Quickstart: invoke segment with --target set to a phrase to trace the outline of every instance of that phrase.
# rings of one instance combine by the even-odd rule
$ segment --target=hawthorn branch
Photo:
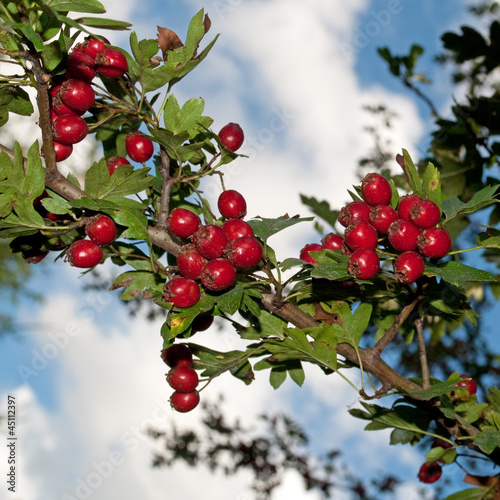
[[[160,147],[160,154],[161,162],[158,168],[162,178],[162,189],[160,199],[160,211],[159,211],[157,227],[166,227],[166,223],[169,213],[169,208],[171,192],[175,181],[170,177],[170,158],[164,148]]]
[[[427,359],[425,342],[423,332],[423,320],[420,316],[415,322],[417,332],[418,348],[420,361],[421,365],[422,375],[422,381],[423,389],[427,389],[430,388],[430,379],[429,368]]]

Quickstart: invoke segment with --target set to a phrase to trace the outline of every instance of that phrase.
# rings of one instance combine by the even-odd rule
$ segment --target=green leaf
[[[201,98],[193,98],[188,100],[181,109],[174,95],[170,95],[166,103],[164,115],[165,128],[170,132],[176,135],[183,133],[187,133],[187,139],[192,139],[197,136],[200,132],[209,127],[213,121],[211,118],[202,116],[205,104],[205,101]]]
[[[496,447],[500,448],[500,431],[483,431],[474,438],[474,443],[478,446],[488,455],[492,454]]]
[[[431,399],[439,397],[445,394],[448,394],[455,389],[457,389],[457,384],[461,379],[458,373],[453,373],[447,380],[443,382],[436,382],[435,380],[431,380],[432,385],[429,389],[423,390],[406,390],[405,392],[412,397],[416,399],[427,401]]]
[[[330,280],[343,280],[352,276],[347,272],[347,264],[344,262],[332,262],[334,263],[323,264],[319,264],[315,265],[310,275],[315,278],[322,278]]]
[[[6,112],[12,112],[24,116],[29,116],[33,113],[34,109],[28,93],[20,87],[8,85],[6,86],[0,87],[0,107],[4,108]]]
[[[286,379],[287,375],[287,373],[286,369],[280,367],[278,368],[271,368],[269,382],[270,380],[270,385],[276,390],[283,384]]]
[[[445,215],[445,222],[454,218],[458,215],[474,213],[498,201],[495,197],[498,191],[499,185],[492,186],[488,186],[475,193],[471,199],[466,204],[457,198],[451,198],[443,201],[442,208]]]
[[[50,4],[50,8],[58,12],[76,12],[87,13],[102,14],[106,12],[106,10],[102,4],[97,0],[51,0]]]
[[[314,217],[301,218],[297,215],[293,217],[283,216],[276,219],[270,219],[262,218],[248,221],[254,232],[262,241],[266,242],[269,237],[281,231],[298,223],[308,221],[312,221]]]
[[[489,272],[468,266],[459,262],[453,261],[448,261],[437,265],[426,264],[425,269],[425,274],[428,276],[440,276],[448,282],[457,286],[461,286],[468,282],[477,281],[496,281],[497,277]]]
[[[309,207],[313,213],[325,221],[333,228],[337,222],[338,214],[338,210],[333,210],[327,201],[319,201],[313,197],[308,197],[301,194],[300,197],[302,203]]]
[[[231,289],[227,292],[217,297],[217,303],[222,312],[232,315],[236,313],[240,307],[244,291],[244,287],[240,285],[236,285]]]
[[[478,488],[471,488],[458,492],[446,497],[444,500],[487,500],[491,492],[490,488],[476,487]]]
[[[339,311],[339,314],[342,321],[342,325],[336,324],[332,325],[332,327],[335,331],[336,337],[338,342],[344,342],[350,344],[356,349],[358,348],[362,336],[368,326],[372,311],[372,305],[368,303],[361,303],[352,314],[350,307],[347,303],[343,303]]]
[[[132,24],[128,22],[110,19],[105,18],[87,17],[82,17],[75,20],[82,25],[90,27],[103,29],[114,30],[126,30],[130,28]]]
[[[148,230],[148,220],[146,215],[142,211],[126,209],[116,213],[110,214],[114,221],[118,224],[126,227],[127,229],[121,234],[125,238],[150,241]]]
[[[452,463],[455,459],[457,455],[457,451],[455,447],[447,449],[446,449],[439,446],[431,448],[426,454],[425,457],[428,463],[433,463],[438,461],[443,460],[447,463]]]
[[[422,197],[423,193],[421,181],[417,170],[407,150],[403,148],[403,154],[404,164],[403,168],[405,175],[407,181],[410,187],[411,191],[418,195]]]
[[[59,40],[56,40],[46,45],[42,53],[42,57],[44,64],[45,69],[49,72],[54,70],[61,62],[63,59],[63,53],[61,49]]]
[[[290,377],[297,385],[301,387],[303,384],[305,380],[305,374],[304,370],[300,361],[293,363],[287,370]]]
[[[442,209],[442,197],[441,193],[440,172],[432,163],[428,163],[423,175],[422,184],[423,192],[425,197],[437,204],[440,209]]]
[[[164,279],[155,273],[142,271],[129,271],[119,275],[114,281],[109,290],[113,290],[121,288],[125,288],[119,299],[127,301],[138,298],[143,292],[147,290],[156,292],[156,294],[161,294],[164,284]]]
[[[500,249],[500,230],[496,229],[492,227],[488,227],[486,232],[480,233],[477,237],[477,242],[478,246],[481,246],[485,248],[489,248]]]

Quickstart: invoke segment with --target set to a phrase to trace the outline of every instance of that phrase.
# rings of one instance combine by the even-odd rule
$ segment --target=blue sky
[[[428,93],[443,109],[450,100],[447,74],[431,62],[439,47],[438,36],[446,29],[456,29],[468,19],[464,1],[358,0],[350,2],[274,0],[153,1],[108,1],[108,16],[133,22],[139,37],[155,38],[157,25],[171,28],[184,38],[190,18],[203,6],[212,19],[212,28],[206,38],[221,34],[210,57],[174,91],[179,101],[200,96],[206,98],[206,113],[214,118],[214,131],[231,120],[240,123],[246,132],[248,160],[240,159],[225,172],[226,187],[240,190],[248,200],[249,215],[275,216],[299,213],[307,215],[297,193],[316,196],[339,208],[348,198],[347,191],[356,181],[356,160],[371,147],[370,139],[362,130],[368,119],[361,106],[382,103],[399,113],[391,137],[395,155],[404,147],[417,158],[424,151],[429,122],[429,110],[391,77],[375,49],[387,45],[397,54],[405,53],[412,42],[427,47],[421,65],[434,82]],[[25,500],[76,498],[90,480],[90,499],[131,498],[163,499],[168,486],[171,496],[209,500],[248,500],[246,477],[227,478],[196,470],[196,481],[192,480],[193,471],[179,467],[159,472],[150,469],[151,445],[139,431],[148,422],[198,426],[196,412],[182,416],[164,409],[170,393],[164,379],[166,369],[159,358],[161,322],[149,323],[143,317],[129,318],[114,293],[81,291],[87,278],[61,261],[37,270],[32,286],[46,295],[43,304],[21,302],[16,311],[25,328],[19,337],[0,337],[0,396],[4,402],[8,393],[16,394],[19,402],[20,468],[19,494]],[[402,498],[415,499],[416,472],[424,458],[422,450],[389,446],[387,433],[360,433],[363,424],[349,416],[346,409],[357,402],[357,394],[337,377],[326,377],[314,367],[307,370],[306,384],[301,390],[288,381],[277,393],[267,384],[267,374],[258,373],[256,382],[247,388],[228,376],[215,381],[201,395],[207,399],[225,393],[228,414],[252,423],[263,410],[287,411],[310,431],[314,444],[345,448],[346,462],[375,474],[372,457],[376,455],[378,467],[386,470],[396,463],[405,483],[400,492]],[[301,246],[318,237],[311,226],[297,226],[271,241],[281,259],[297,255]],[[80,144],[63,168],[80,172],[87,169],[93,146],[88,142]],[[236,349],[242,344],[229,332],[207,332],[200,341],[224,350]],[[276,494],[276,500],[297,498],[302,486],[293,472]],[[96,478],[98,466],[112,461],[120,456],[108,477]],[[208,196],[216,197],[221,187],[209,182],[204,186]],[[126,46],[128,36],[113,33],[107,37]],[[36,372],[23,380],[19,373],[21,366]],[[303,492],[300,499],[318,499],[316,494]],[[450,467],[449,476],[462,480],[457,470]],[[357,49],[352,57],[345,54],[348,46]],[[0,452],[0,469],[6,463]],[[104,275],[113,272],[104,265]]]

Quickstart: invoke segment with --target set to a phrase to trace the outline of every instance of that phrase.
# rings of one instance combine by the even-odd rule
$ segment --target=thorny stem
[[[419,317],[419,318],[415,320],[415,324],[417,332],[418,348],[419,356],[421,365],[422,377],[422,385],[424,390],[430,388],[430,376],[428,363],[427,359],[425,342],[423,332],[423,318]]]
[[[164,148],[160,147],[160,154],[161,162],[158,168],[162,178],[162,189],[160,199],[160,211],[159,211],[157,227],[166,227],[166,224],[169,213],[170,197],[174,182],[170,175],[170,158]]]

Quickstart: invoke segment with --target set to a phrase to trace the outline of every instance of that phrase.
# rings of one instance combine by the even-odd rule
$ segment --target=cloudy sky
[[[435,82],[429,92],[443,110],[450,99],[447,76],[431,63],[439,47],[439,36],[445,29],[456,29],[468,19],[464,1],[356,0],[345,2],[326,0],[182,0],[111,0],[106,3],[109,17],[132,21],[139,37],[156,38],[157,25],[172,29],[184,38],[190,18],[202,7],[209,14],[213,26],[207,37],[222,34],[208,59],[174,91],[179,101],[201,96],[206,99],[206,114],[213,117],[215,132],[230,120],[241,123],[247,140],[242,150],[250,159],[240,159],[225,171],[225,187],[239,190],[247,199],[250,216],[309,215],[300,203],[299,193],[327,200],[338,209],[348,198],[347,191],[356,181],[356,161],[372,147],[371,139],[362,128],[371,121],[362,106],[383,104],[398,114],[390,136],[395,154],[405,147],[416,158],[424,152],[429,123],[428,110],[388,76],[385,65],[376,55],[376,47],[388,45],[398,54],[405,53],[411,43],[419,43],[428,48],[422,63]],[[3,496],[5,488],[2,483],[0,498],[44,499],[181,498],[212,500],[250,500],[246,477],[228,478],[182,467],[154,471],[150,465],[153,444],[142,433],[148,424],[198,426],[196,411],[182,416],[168,409],[170,390],[165,381],[165,367],[159,358],[161,322],[149,322],[143,317],[130,318],[113,293],[81,291],[88,278],[60,261],[37,268],[32,287],[46,296],[42,305],[21,300],[17,311],[23,327],[20,335],[0,338],[0,408],[4,412],[8,394],[17,399],[19,448],[18,495]],[[337,377],[327,377],[314,367],[307,370],[306,384],[301,390],[288,381],[276,392],[269,386],[266,374],[260,373],[249,388],[228,376],[215,380],[201,395],[209,401],[224,393],[226,413],[250,423],[263,411],[287,411],[311,432],[312,443],[319,449],[346,446],[345,461],[374,476],[381,471],[400,473],[406,482],[400,497],[415,499],[416,472],[423,460],[423,451],[389,446],[387,433],[359,433],[364,425],[347,415],[347,408],[358,403],[355,392]],[[280,259],[297,255],[303,244],[319,239],[311,225],[298,225],[271,241]],[[238,340],[229,332],[216,330],[195,341],[225,350],[239,348]],[[291,473],[274,498],[318,499],[316,494],[301,492],[300,481]],[[66,168],[86,170],[91,143],[79,144]],[[128,36],[113,33],[107,37],[127,48]],[[221,191],[219,186],[208,181],[203,188],[214,197]],[[0,447],[0,472],[6,463],[5,446]],[[31,135],[24,124],[22,136],[30,137],[38,133],[35,126]],[[19,137],[19,128],[11,127],[11,136]]]

